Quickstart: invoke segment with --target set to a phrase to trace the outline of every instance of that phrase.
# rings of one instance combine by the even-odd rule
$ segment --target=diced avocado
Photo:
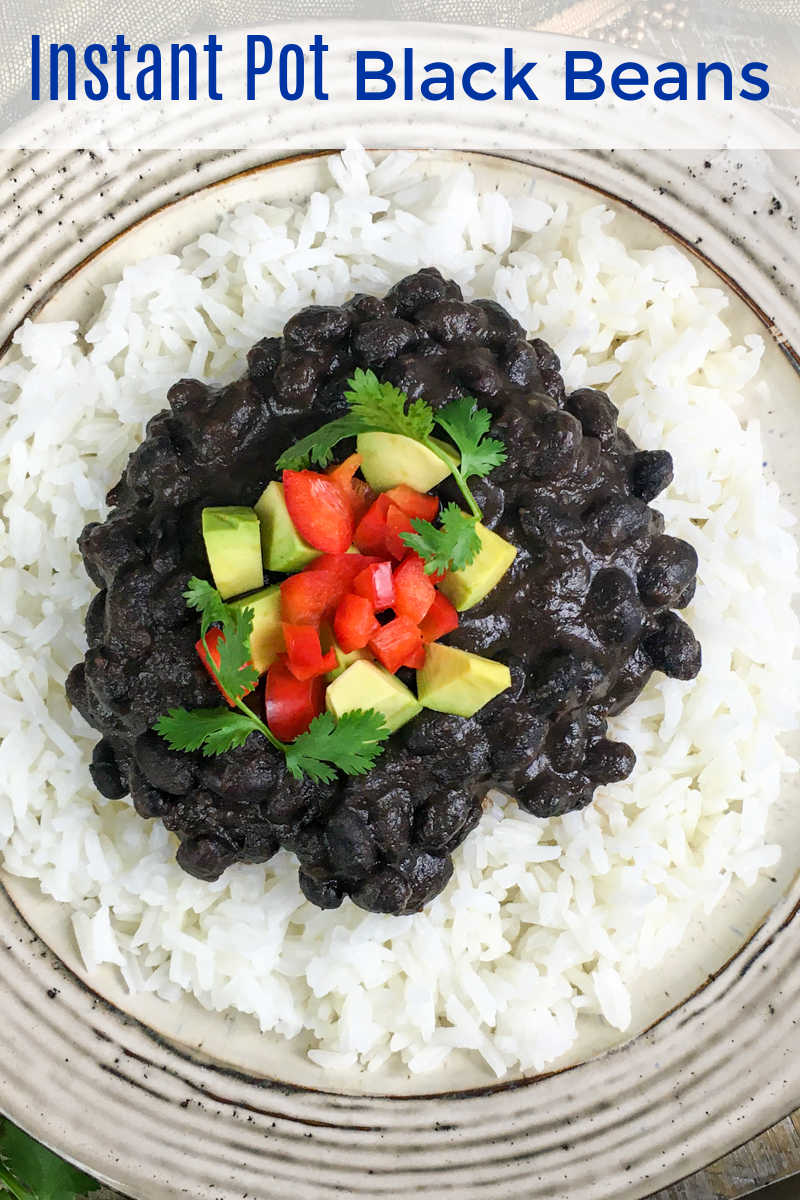
[[[281,608],[280,585],[272,585],[234,602],[232,607],[240,609],[247,607],[253,608],[253,629],[250,641],[252,661],[259,674],[266,671],[278,655],[285,650],[285,646],[281,621]]]
[[[427,648],[425,665],[416,673],[419,701],[428,708],[465,717],[471,717],[488,702],[511,685],[510,671],[506,665],[441,643],[430,643]]]
[[[239,507],[209,507],[202,510],[202,530],[207,556],[216,587],[223,599],[261,587],[263,583],[259,520],[253,508]]]
[[[364,660],[368,660],[372,657],[366,649],[357,649],[350,652],[344,652],[338,644],[334,643],[331,648],[334,650],[337,660],[337,666],[325,675],[326,682],[331,683],[343,673],[349,666],[358,661]]]
[[[300,536],[291,520],[285,502],[283,484],[272,480],[254,506],[261,524],[261,544],[265,569],[289,573],[298,571],[319,556],[320,551],[311,546]]]
[[[463,611],[475,605],[493,589],[512,564],[517,552],[513,545],[478,522],[476,528],[481,541],[481,548],[473,561],[462,569],[449,571],[440,582],[439,587],[442,592],[453,604],[458,611]]]
[[[326,693],[326,708],[338,721],[345,712],[355,709],[373,709],[382,713],[390,732],[398,729],[421,711],[421,704],[407,687],[383,668],[374,663],[362,659],[351,664],[328,687]]]
[[[440,458],[425,446],[413,439],[401,435],[382,432],[366,432],[357,437],[357,450],[362,457],[361,470],[370,487],[377,491],[384,491],[404,483],[420,492],[426,492],[441,482],[450,474],[450,470]],[[457,463],[458,455],[454,448],[436,439],[431,439]]]

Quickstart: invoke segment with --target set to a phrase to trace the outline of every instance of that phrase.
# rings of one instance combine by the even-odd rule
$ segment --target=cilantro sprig
[[[288,771],[297,779],[307,776],[314,781],[331,782],[338,770],[348,774],[361,774],[371,769],[382,750],[382,743],[389,735],[383,716],[374,709],[348,711],[337,723],[328,713],[314,718],[308,731],[289,743],[282,742],[243,701],[257,683],[258,673],[252,663],[250,649],[254,612],[252,608],[227,605],[209,582],[193,577],[184,593],[187,605],[201,613],[201,637],[209,670],[234,706],[190,710],[175,707],[157,720],[154,728],[173,750],[200,751],[208,758],[244,744],[252,732],[258,732],[285,756]],[[212,626],[220,626],[220,632],[212,651],[206,639]]]
[[[450,503],[440,513],[440,527],[419,518],[412,518],[411,523],[415,533],[400,533],[401,540],[425,561],[425,572],[429,574],[462,569],[473,561],[480,550],[481,543],[476,526],[476,520],[462,511],[457,505]]]
[[[403,435],[419,442],[445,463],[466,501],[474,520],[481,520],[481,510],[468,484],[469,477],[487,475],[491,469],[505,461],[506,455],[502,442],[486,436],[491,423],[489,411],[477,407],[474,398],[464,396],[436,411],[426,401],[419,399],[409,403],[407,395],[390,383],[380,381],[372,370],[357,369],[349,382],[349,390],[344,394],[351,409],[348,414],[324,425],[286,450],[277,461],[277,469],[300,469],[312,463],[324,467],[330,463],[334,447],[342,440],[366,432],[383,432]],[[446,432],[455,445],[451,453],[432,436],[436,425]]]
[[[17,1200],[71,1200],[98,1190],[101,1185],[77,1168],[59,1158],[45,1147],[39,1144],[7,1120],[3,1120],[0,1126],[0,1194],[13,1197]]]

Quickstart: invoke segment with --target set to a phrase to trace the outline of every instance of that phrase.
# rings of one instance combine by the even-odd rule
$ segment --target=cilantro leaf
[[[0,1128],[0,1189],[19,1200],[70,1200],[98,1190],[101,1185],[82,1171],[61,1159],[6,1120],[2,1120]]]
[[[449,503],[440,514],[441,528],[419,518],[412,518],[411,523],[415,533],[400,533],[402,541],[424,559],[426,573],[431,574],[452,569],[459,570],[470,564],[480,551],[481,543],[476,527],[478,519],[465,513],[455,503]]]
[[[172,750],[191,751],[202,749],[203,755],[207,757],[222,753],[244,744],[257,727],[244,713],[234,712],[229,708],[221,708],[187,710],[183,708],[172,708],[166,716],[161,716],[154,725],[156,732],[166,740]]]
[[[253,627],[254,609],[247,607],[238,609],[225,605],[226,610],[222,625],[222,636],[217,640],[216,651],[219,657],[219,665],[214,667],[215,673],[222,687],[232,700],[237,701],[254,689],[258,681],[259,675],[251,660],[250,641]]]
[[[209,583],[196,577],[191,577],[186,590],[183,594],[188,606],[200,612],[202,616],[201,633],[203,637],[212,624],[224,621],[226,617],[226,606],[217,590]]]
[[[403,435],[418,440],[424,440],[430,436],[434,423],[434,414],[430,405],[420,399],[408,404],[407,396],[390,383],[380,381],[372,370],[364,371],[358,367],[349,381],[350,390],[345,393],[353,415],[360,419],[364,428]]]
[[[371,769],[382,750],[380,743],[390,736],[383,715],[372,709],[346,711],[337,723],[329,713],[315,717],[307,732],[298,736],[286,749],[287,768],[294,777],[299,779],[304,774],[316,782],[331,782],[335,777],[334,767],[349,775],[363,774]]]
[[[449,435],[458,448],[461,456],[460,473],[465,481],[472,475],[485,476],[495,467],[504,462],[507,456],[502,442],[498,439],[485,437],[491,425],[491,415],[486,409],[477,407],[474,398],[465,396],[449,403],[436,413],[436,421]]]
[[[342,440],[364,431],[363,420],[358,416],[349,414],[326,424],[289,447],[277,460],[276,468],[281,471],[285,469],[292,470],[304,469],[313,463],[321,467],[328,466],[332,459],[334,447]]]

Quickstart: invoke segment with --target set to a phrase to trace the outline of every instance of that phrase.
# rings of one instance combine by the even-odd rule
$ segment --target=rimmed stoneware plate
[[[128,995],[111,970],[86,977],[69,930],[68,914],[30,883],[4,874],[0,918],[5,955],[0,980],[0,1082],[3,1109],[33,1133],[133,1196],[256,1197],[403,1196],[434,1190],[453,1197],[504,1200],[510,1195],[596,1200],[641,1196],[711,1160],[782,1116],[800,1100],[795,1003],[800,976],[793,954],[800,889],[793,879],[800,843],[800,807],[788,789],[775,813],[771,834],[785,849],[774,877],[727,900],[637,992],[633,1028],[623,1046],[610,1030],[589,1026],[575,1050],[549,1075],[495,1084],[467,1058],[435,1076],[412,1080],[397,1072],[363,1078],[324,1075],[287,1044],[261,1035],[249,1019],[209,1015],[191,1000],[176,1005]],[[71,271],[57,286],[32,290],[36,318],[88,320],[98,307],[102,286],[143,256],[174,250],[213,225],[218,214],[245,199],[304,198],[327,178],[324,159],[312,156],[249,170],[192,190],[179,159],[173,160],[182,198],[155,209]],[[698,260],[710,283],[730,290],[733,326],[745,332],[762,322],[774,402],[765,429],[769,460],[790,502],[800,384],[794,367],[788,299],[762,264],[775,253],[754,231],[751,251],[724,265],[734,277],[726,279]],[[423,154],[420,170],[442,175],[470,161],[484,185],[524,191],[534,182],[544,196],[587,194],[587,179],[603,190],[618,214],[617,234],[651,246],[678,235],[649,218],[651,184],[640,171],[632,189],[630,168],[615,168],[604,158],[551,156],[548,169],[488,155]],[[687,224],[724,249],[724,229],[703,212],[718,210],[729,167],[723,159],[689,198],[673,187],[670,203]],[[635,190],[640,211],[613,196]],[[652,156],[650,180],[669,168]],[[76,177],[69,198],[77,206],[81,186]]]

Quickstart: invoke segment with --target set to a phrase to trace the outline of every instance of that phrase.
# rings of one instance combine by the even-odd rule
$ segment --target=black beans
[[[453,789],[435,796],[418,811],[415,823],[415,842],[429,853],[441,855],[452,852],[464,839],[468,832],[478,824],[482,810],[480,802],[464,790]]]
[[[90,768],[90,774],[97,790],[105,797],[112,800],[119,799],[126,795],[128,791],[128,780],[123,777],[112,746],[106,739],[101,739],[94,748]]]
[[[349,331],[352,321],[350,313],[344,308],[312,305],[304,309],[289,320],[284,327],[283,335],[286,345],[293,350],[315,352],[327,347],[330,343],[340,341]]]
[[[415,345],[417,338],[417,330],[413,324],[398,318],[385,318],[362,323],[353,337],[353,347],[360,359],[367,365],[374,368],[399,355]]]
[[[232,865],[237,859],[236,848],[221,838],[201,835],[184,839],[179,846],[176,857],[178,864],[189,874],[201,880],[210,881],[216,880],[228,866]]]
[[[585,515],[586,540],[595,548],[608,553],[616,548],[623,547],[647,535],[650,525],[650,509],[637,497],[614,494],[593,506]]]
[[[591,781],[600,784],[619,782],[628,777],[632,771],[635,764],[635,753],[626,743],[616,742],[603,738],[592,744],[587,753],[583,766],[584,772]]]
[[[693,679],[699,672],[701,665],[701,651],[699,643],[689,626],[673,612],[667,612],[659,618],[657,630],[646,639],[644,644],[646,652],[655,668],[674,678],[685,680]]]
[[[631,489],[635,496],[648,503],[667,487],[673,478],[673,469],[672,456],[666,451],[659,450],[655,451],[640,451],[632,455],[629,468]]]
[[[665,535],[653,539],[638,577],[639,592],[646,605],[654,607],[676,606],[694,580],[698,564],[697,553],[688,542]]]
[[[617,410],[604,392],[588,388],[584,388],[572,393],[568,401],[568,410],[580,420],[584,434],[598,439],[603,450],[610,449],[616,437],[617,417]]]
[[[180,839],[180,866],[201,879],[216,879],[230,864],[268,861],[279,846],[297,855],[302,893],[319,907],[337,907],[346,897],[371,912],[414,913],[445,887],[453,871],[450,855],[480,820],[482,797],[492,782],[517,795],[522,807],[540,816],[556,816],[588,804],[596,786],[625,779],[635,763],[631,747],[607,739],[607,717],[629,705],[654,669],[689,679],[700,666],[700,650],[689,627],[671,610],[689,603],[695,586],[696,556],[688,544],[665,534],[663,518],[646,505],[671,479],[672,461],[665,451],[639,451],[617,424],[616,410],[605,393],[585,387],[567,396],[557,356],[542,339],[525,340],[523,328],[495,301],[465,302],[457,285],[428,268],[399,282],[383,299],[359,294],[342,307],[315,305],[295,315],[280,338],[265,337],[249,350],[247,376],[221,388],[186,379],[175,384],[109,498],[112,510],[104,522],[87,525],[79,540],[87,571],[99,590],[87,613],[88,652],[66,679],[67,698],[101,734],[90,769],[100,792],[117,799],[129,788],[137,813],[160,821]],[[172,752],[152,724],[172,707],[220,707],[220,696],[195,652],[199,623],[183,597],[190,575],[210,578],[199,518],[205,505],[253,504],[275,474],[274,461],[286,446],[344,411],[347,382],[356,367],[371,368],[414,400],[424,398],[435,410],[467,393],[489,411],[508,458],[487,477],[470,479],[485,524],[518,548],[514,564],[488,597],[464,613],[447,643],[509,663],[513,684],[471,719],[426,711],[392,737],[368,775],[319,784],[287,774],[284,758],[258,734],[220,757]],[[442,502],[463,502],[452,477],[437,489]],[[250,700],[263,705],[263,686]],[[400,675],[413,688],[413,671]]]
[[[633,583],[628,575],[615,567],[599,571],[593,579],[586,598],[584,609],[587,622],[603,642],[615,645],[624,645],[633,641],[641,630],[644,614]]]

